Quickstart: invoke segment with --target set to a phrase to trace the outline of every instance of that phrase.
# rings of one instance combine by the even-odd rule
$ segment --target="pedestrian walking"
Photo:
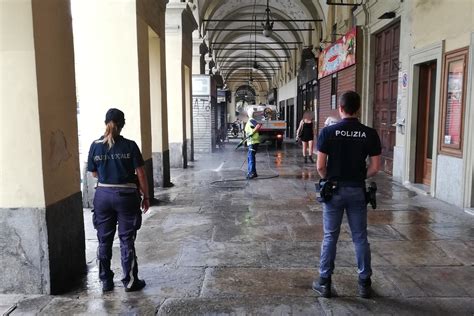
[[[308,163],[308,158],[312,164],[314,162],[312,155],[313,155],[314,133],[314,125],[315,127],[313,120],[311,111],[305,111],[302,119],[297,130],[297,134],[302,143],[302,148],[304,160],[304,163]]]

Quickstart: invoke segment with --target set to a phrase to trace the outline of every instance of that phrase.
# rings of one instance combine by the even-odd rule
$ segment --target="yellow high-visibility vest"
[[[251,119],[246,123],[245,127],[245,131],[247,138],[249,135],[253,135],[247,139],[247,143],[248,145],[259,144],[260,142],[259,132],[254,132],[254,129],[257,124],[258,124],[256,120],[252,119]]]

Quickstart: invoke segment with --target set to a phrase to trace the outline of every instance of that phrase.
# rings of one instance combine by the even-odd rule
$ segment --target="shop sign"
[[[210,76],[204,75],[193,75],[192,78],[192,94],[195,95],[199,96],[210,95],[211,91],[211,81]]]
[[[226,90],[222,90],[218,89],[217,92],[217,103],[225,103],[226,101]]]
[[[330,46],[324,49],[319,56],[318,78],[320,79],[324,77],[339,71],[355,64],[356,60],[356,27],[354,27],[342,37],[337,40]]]

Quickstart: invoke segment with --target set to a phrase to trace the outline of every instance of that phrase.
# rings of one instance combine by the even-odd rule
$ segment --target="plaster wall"
[[[416,0],[414,1],[407,1],[407,5],[411,5],[410,10],[414,17],[412,23],[412,37],[413,48],[416,49],[436,42],[442,39],[445,40],[445,50],[449,51],[469,45],[471,32],[474,31],[474,2],[471,0],[458,0],[454,1],[438,0]]]
[[[151,158],[152,144],[150,109],[151,104],[150,103],[150,78],[149,33],[149,28],[146,22],[141,17],[137,17],[137,33],[138,55],[139,86],[139,113],[141,121],[140,128],[140,137],[142,145],[141,150],[145,161]]]
[[[164,38],[158,38],[157,34],[150,29],[149,32],[150,79],[151,122],[152,130],[152,146],[153,168],[153,180],[156,187],[160,186],[165,187],[170,185],[170,172],[169,155],[167,107],[166,79],[165,50],[165,42]]]
[[[142,150],[142,123],[140,105],[139,70],[137,45],[138,41],[136,5],[135,0],[116,1],[112,0],[97,1],[93,0],[73,0],[72,5],[74,36],[74,43],[76,59],[76,70],[77,92],[80,112],[79,119],[79,128],[81,140],[81,153],[82,163],[86,160],[90,144],[104,133],[104,120],[106,111],[112,107],[120,108],[125,114],[126,124],[122,132],[124,137],[134,140]]]
[[[150,59],[149,63],[150,67],[150,88],[151,108],[152,136],[152,148],[153,152],[162,152],[168,150],[168,130],[167,117],[166,78],[164,39],[158,37],[158,35],[152,30],[149,31],[149,55]]]
[[[192,135],[187,135],[187,129],[193,125],[187,127],[186,110],[186,105],[191,106],[191,92],[192,86],[190,82],[187,87],[186,80],[185,67],[192,70],[193,46],[192,32],[198,27],[187,3],[177,3],[171,2],[166,9],[166,61],[168,110],[168,125],[170,152],[170,165],[173,167],[187,167],[188,157],[192,159],[192,148],[188,154],[188,148],[187,141]]]
[[[167,94],[169,111],[168,112],[168,123],[169,143],[184,143],[186,138],[185,115],[184,90],[184,85],[182,49],[183,49],[182,42],[182,31],[178,29],[171,31],[167,31],[166,36],[166,60],[167,82]]]
[[[70,10],[70,1],[44,0],[40,2],[32,1],[33,7],[33,17],[36,58],[36,69],[39,113],[43,162],[42,166],[44,176],[43,181],[46,205],[52,204],[80,191],[80,177],[78,155],[77,121],[74,56]]]
[[[37,88],[35,49],[31,1],[4,0],[0,4],[0,161],[0,207],[39,207],[45,205],[45,197],[43,187],[42,154],[38,104],[39,100]],[[19,142],[24,142],[24,146],[18,146]],[[15,137],[11,137],[14,130]]]
[[[1,171],[1,189],[2,195],[0,209],[0,247],[3,251],[0,260],[2,271],[0,275],[0,293],[55,294],[69,290],[85,271],[85,242],[80,188],[76,115],[76,98],[74,76],[74,58],[70,4],[68,0],[55,0],[29,1],[1,1],[0,15],[1,30],[7,30],[9,34],[2,34],[0,44],[2,78],[1,82],[2,128],[1,140],[2,150],[1,163],[8,168],[8,172]],[[4,145],[10,146],[6,152]],[[23,174],[28,170],[32,174]]]
[[[295,78],[291,80],[286,84],[282,86],[278,89],[277,98],[278,96],[278,102],[284,100],[286,100],[290,98],[296,98],[297,96],[297,78]]]
[[[474,2],[467,0],[461,0],[454,2],[436,0],[432,1],[419,0],[406,3],[412,15],[411,22],[411,47],[413,51],[421,50],[441,42],[443,46],[440,53],[448,52],[460,48],[472,45],[471,35],[474,30]],[[472,110],[472,90],[467,88],[464,130],[465,140],[464,144],[463,157],[459,158],[436,154],[433,166],[432,190],[431,194],[440,199],[457,206],[470,206],[471,193],[470,189],[473,180],[469,165],[472,151],[473,144],[469,140],[469,133],[471,124],[468,113]],[[442,60],[439,56],[437,65],[439,73],[436,84],[436,101],[441,103],[441,74]],[[472,61],[469,57],[468,66],[469,71],[468,88],[472,80]],[[439,105],[435,114],[435,131],[439,131]],[[416,87],[412,87],[416,80],[414,75],[409,87],[416,92]],[[407,139],[413,143],[413,136],[407,135]],[[438,144],[439,140],[436,136],[433,143]],[[408,108],[413,107],[408,99]],[[409,175],[413,174],[414,170],[409,170]]]

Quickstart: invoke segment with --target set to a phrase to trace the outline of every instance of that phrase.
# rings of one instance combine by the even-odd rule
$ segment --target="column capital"
[[[175,2],[171,2],[166,5],[166,31],[175,31],[181,28],[183,29],[183,32],[192,32],[198,28],[198,25],[196,21],[192,12],[191,8],[188,3]]]

